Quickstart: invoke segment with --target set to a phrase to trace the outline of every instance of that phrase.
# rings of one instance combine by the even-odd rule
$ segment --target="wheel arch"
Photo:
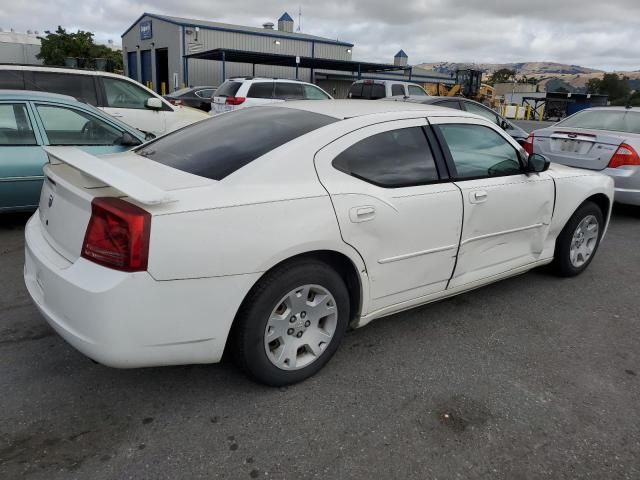
[[[269,273],[286,265],[306,260],[315,260],[326,264],[338,272],[345,282],[349,294],[350,306],[349,324],[355,325],[363,312],[368,292],[368,286],[365,280],[364,264],[357,265],[355,260],[345,253],[332,249],[319,249],[299,253],[277,262],[262,273],[245,295],[237,311],[229,331],[226,342],[224,356],[228,355],[228,348],[231,343],[230,339],[234,333],[238,315],[242,310],[251,294],[263,278]]]

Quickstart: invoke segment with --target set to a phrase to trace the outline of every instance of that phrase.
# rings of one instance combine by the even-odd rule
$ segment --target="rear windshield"
[[[240,82],[227,80],[217,88],[215,92],[214,91],[214,96],[227,97],[233,97],[239,89],[242,83]]]
[[[588,111],[581,111],[557,124],[556,126],[591,129],[640,134],[640,112],[629,111],[625,110],[590,110]]]
[[[242,109],[214,117],[173,132],[146,144],[135,152],[165,165],[190,173],[216,180],[220,180],[272,150],[298,137],[336,121],[335,118],[315,113],[288,108],[270,107],[265,106]]]
[[[356,99],[362,99],[373,100],[383,98],[386,96],[385,88],[384,84],[374,83],[366,83],[355,83],[350,87],[349,94],[349,98]]]

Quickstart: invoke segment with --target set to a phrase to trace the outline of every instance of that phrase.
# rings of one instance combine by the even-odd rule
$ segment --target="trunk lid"
[[[607,167],[610,161],[620,144],[624,142],[625,137],[614,133],[597,130],[573,128],[551,127],[546,129],[539,130],[534,132],[534,152],[544,155],[552,162],[575,167],[594,170],[602,170]]]
[[[44,168],[45,177],[39,204],[39,214],[43,236],[54,249],[72,263],[80,256],[85,233],[91,214],[91,201],[97,197],[127,197],[144,208],[176,201],[172,192],[181,189],[208,186],[217,182],[174,169],[138,155],[132,152],[96,157],[73,147],[44,147],[49,156],[49,163]]]

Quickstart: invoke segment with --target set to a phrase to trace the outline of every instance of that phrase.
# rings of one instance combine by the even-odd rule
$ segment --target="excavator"
[[[495,101],[494,89],[490,85],[482,84],[482,71],[470,69],[462,69],[455,72],[456,83],[453,85],[446,85],[442,83],[432,84],[426,84],[425,88],[430,95],[439,96],[461,96],[475,100],[493,107]]]

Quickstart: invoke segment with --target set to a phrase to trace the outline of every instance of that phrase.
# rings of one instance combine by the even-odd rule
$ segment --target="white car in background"
[[[400,102],[285,102],[222,115],[159,138],[127,153],[96,157],[74,148],[50,147],[39,211],[26,224],[25,282],[32,299],[53,328],[77,349],[98,362],[118,368],[218,362],[226,349],[252,377],[269,385],[282,385],[300,381],[317,372],[335,352],[348,325],[360,327],[375,319],[456,294],[550,263],[561,276],[579,275],[590,264],[607,227],[613,199],[613,180],[601,174],[552,165],[539,155],[529,155],[495,123],[461,110]]]
[[[151,133],[156,136],[178,129],[195,122],[208,118],[207,113],[188,107],[173,105],[150,89],[125,76],[99,71],[52,67],[5,65],[0,65],[0,89],[23,90],[31,90],[68,95],[98,108],[116,118],[141,131]]]
[[[245,77],[240,77],[227,80],[215,90],[212,99],[212,106],[210,114],[214,115],[253,106],[272,104],[292,100],[327,100],[332,98],[329,94],[314,84],[299,81],[282,79]]]

